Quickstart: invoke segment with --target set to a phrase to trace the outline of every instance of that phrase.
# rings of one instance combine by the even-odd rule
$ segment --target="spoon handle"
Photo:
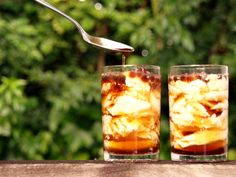
[[[61,11],[56,8],[45,1],[43,0],[34,0],[37,2],[41,4],[42,5],[47,7],[55,12],[56,12],[61,15],[68,19],[70,21],[78,28],[82,35],[83,37],[83,34],[87,34],[83,29],[81,25],[75,20]]]

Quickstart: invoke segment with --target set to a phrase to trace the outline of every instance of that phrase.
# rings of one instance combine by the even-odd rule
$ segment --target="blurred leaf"
[[[228,159],[231,160],[235,160],[236,158],[236,150],[234,149],[230,149],[228,155]]]

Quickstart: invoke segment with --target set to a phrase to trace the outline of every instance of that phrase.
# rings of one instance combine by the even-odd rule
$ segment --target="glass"
[[[160,133],[160,110],[161,88],[160,68],[158,66],[146,65],[142,65],[138,66],[134,65],[120,65],[116,66],[106,66],[103,68],[102,79],[102,85],[101,89],[102,93],[102,118],[103,128],[104,150],[104,160],[108,161],[121,160],[129,160],[158,159],[159,155],[159,149],[160,141],[159,137]]]
[[[169,98],[169,105],[171,140],[171,159],[175,161],[222,161],[227,160],[228,134],[228,67],[221,65],[181,65],[177,66],[172,66],[170,69],[168,82]]]

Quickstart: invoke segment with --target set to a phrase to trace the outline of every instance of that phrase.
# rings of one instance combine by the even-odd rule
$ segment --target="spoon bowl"
[[[119,42],[104,38],[100,37],[92,36],[87,33],[86,32],[78,22],[74,19],[63,12],[56,8],[50,4],[43,0],[35,0],[35,1],[59,14],[63,16],[73,23],[77,28],[82,36],[83,40],[90,44],[100,48],[108,50],[108,51],[126,53],[130,53],[134,52],[134,48],[130,46]]]

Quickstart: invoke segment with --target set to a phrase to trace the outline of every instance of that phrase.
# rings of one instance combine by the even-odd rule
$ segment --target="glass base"
[[[173,161],[177,161],[194,162],[215,162],[226,161],[227,159],[227,153],[215,155],[188,155],[173,153],[172,151],[171,156],[171,160]]]
[[[109,154],[108,152],[104,152],[104,160],[107,161],[130,161],[128,162],[133,161],[155,161],[159,160],[159,152],[154,154],[142,154],[128,155],[124,154],[126,155],[118,154]]]

